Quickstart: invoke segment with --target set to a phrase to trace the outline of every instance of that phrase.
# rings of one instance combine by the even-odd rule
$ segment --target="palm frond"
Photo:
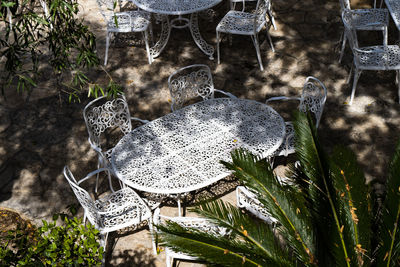
[[[352,265],[362,266],[370,264],[371,236],[371,220],[370,202],[368,188],[366,184],[365,178],[357,163],[357,160],[353,152],[343,147],[337,147],[331,157],[332,161],[330,166],[333,185],[337,193],[333,196],[339,209],[338,213],[340,222],[342,223],[344,239],[349,248],[349,255]]]
[[[389,174],[386,184],[386,196],[383,204],[382,213],[382,222],[379,236],[381,241],[381,245],[378,251],[378,261],[381,266],[396,266],[399,261],[400,233],[399,229],[400,219],[400,151],[400,141],[397,145],[396,150],[390,165]]]
[[[227,168],[234,171],[235,176],[239,178],[246,186],[257,193],[259,200],[270,214],[282,224],[278,229],[289,245],[293,250],[299,259],[303,262],[307,262],[314,263],[315,258],[314,253],[313,241],[314,237],[313,233],[311,218],[305,205],[305,200],[301,192],[292,188],[283,186],[277,179],[273,173],[271,166],[266,162],[244,150],[240,149],[233,152],[232,157],[233,163],[222,162]]]
[[[317,256],[320,261],[325,261],[318,264],[325,264],[330,261],[329,257],[335,257],[330,260],[335,261],[337,266],[350,266],[349,257],[349,247],[345,242],[342,230],[343,223],[339,221],[338,212],[338,208],[333,197],[336,193],[333,186],[330,175],[330,161],[318,141],[316,130],[309,112],[307,115],[302,112],[296,112],[294,115],[295,119],[293,123],[296,135],[296,153],[301,163],[302,170],[310,180],[310,185],[308,188],[308,195],[314,214],[314,224],[316,228],[316,243],[318,254]],[[326,245],[330,245],[330,249],[327,249]]]
[[[282,249],[281,245],[277,239],[270,225],[269,225],[264,222],[257,222],[246,214],[242,213],[238,208],[228,203],[225,204],[223,201],[219,200],[201,204],[199,208],[191,209],[203,217],[208,219],[215,224],[232,231],[232,234],[239,236],[247,243],[255,257],[261,256],[274,259],[276,262],[280,262],[284,265],[290,266],[292,262],[287,250]]]
[[[252,250],[246,243],[238,241],[237,239],[230,239],[226,237],[222,237],[212,233],[207,233],[191,228],[185,228],[176,223],[168,222],[164,225],[158,225],[157,227],[160,232],[158,234],[161,241],[160,244],[168,247],[177,252],[182,252],[198,258],[211,264],[221,264],[225,266],[291,266],[287,264],[283,264],[265,256],[263,257],[254,257]]]

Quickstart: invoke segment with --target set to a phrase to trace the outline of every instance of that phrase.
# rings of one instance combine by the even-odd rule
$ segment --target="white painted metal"
[[[247,35],[251,37],[253,41],[256,51],[259,64],[260,70],[264,70],[261,57],[259,44],[258,37],[259,32],[267,25],[266,14],[270,5],[270,0],[258,0],[256,9],[255,13],[251,13],[240,11],[236,11],[232,10],[227,13],[216,27],[217,50],[218,64],[220,64],[220,33],[236,34],[241,35]],[[266,29],[266,34],[271,46],[273,52],[275,51],[273,45],[268,29]]]
[[[141,32],[143,33],[148,59],[149,64],[151,64],[153,60],[151,56],[148,41],[148,32],[150,29],[150,14],[144,11],[140,11],[138,10],[134,11],[118,12],[115,11],[115,4],[121,1],[109,0],[96,0],[100,8],[101,13],[105,19],[107,26],[106,46],[105,57],[104,65],[107,65],[108,56],[108,52],[111,38],[113,33]]]
[[[94,200],[85,189],[80,186],[80,184],[101,172],[108,171],[108,169],[99,169],[90,173],[82,179],[77,181],[67,166],[64,166],[64,175],[71,187],[79,202],[84,210],[84,218],[90,220],[88,221],[98,229],[101,235],[102,246],[106,249],[106,239],[109,232],[119,230],[129,226],[138,226],[147,220],[151,233],[152,231],[152,212],[143,199],[133,190],[128,187],[123,188],[104,197]],[[156,252],[155,246],[153,245],[154,252]]]
[[[383,37],[383,41],[387,46],[387,40],[388,38],[387,33],[387,29],[389,22],[389,13],[387,9],[378,8],[364,9],[356,9],[352,10],[350,4],[350,0],[340,0],[341,8],[342,12],[347,9],[348,15],[348,19],[351,20],[351,24],[355,30],[370,31],[382,31]],[[346,44],[347,37],[344,31],[343,33],[341,50],[339,60],[341,62],[344,52]]]
[[[388,45],[384,43],[383,45],[363,47],[359,47],[356,32],[356,28],[352,25],[351,14],[348,10],[342,11],[342,18],[345,28],[345,32],[354,56],[353,64],[355,71],[353,85],[349,105],[351,105],[353,101],[358,80],[363,70],[396,70],[397,74],[397,80],[399,80],[400,72],[400,49],[398,45]],[[398,83],[399,104],[400,102],[400,83]]]
[[[326,100],[327,94],[327,90],[325,86],[321,81],[314,77],[309,76],[306,80],[304,84],[302,92],[300,97],[287,97],[285,96],[273,97],[266,100],[266,104],[271,101],[282,100],[295,100],[299,101],[299,110],[303,112],[310,111],[315,115],[315,119],[316,127],[318,128],[324,107]],[[280,156],[286,156],[295,152],[295,145],[294,130],[292,122],[288,121],[290,122],[286,122],[286,130],[285,141],[276,151],[275,155]]]
[[[235,149],[241,147],[264,157],[270,156],[281,144],[285,135],[285,125],[281,116],[274,110],[265,104],[249,100],[225,98],[219,98],[202,101],[182,108],[139,127],[123,137],[112,151],[111,162],[114,170],[118,178],[124,183],[138,190],[154,193],[171,194],[177,194],[193,191],[207,186],[229,175],[230,171],[224,168],[219,162],[220,160],[231,161],[230,152]]]
[[[198,25],[198,12],[209,9],[222,1],[223,0],[129,0],[141,9],[155,14],[162,15],[162,33],[159,40],[150,50],[151,57],[154,58],[158,56],[165,47],[169,39],[171,28],[182,28],[189,27],[193,39],[199,48],[211,59],[213,59],[214,48],[204,40],[200,33]],[[169,22],[168,15],[176,15],[180,17]],[[183,15],[190,15],[190,20],[181,16]],[[179,25],[178,21],[185,22]]]
[[[245,11],[246,3],[249,2],[255,2],[258,0],[231,0],[229,1],[230,5],[230,9],[233,10],[235,10],[237,2],[238,3],[242,3],[242,10],[240,11],[244,12]],[[271,1],[269,1],[269,5],[267,7],[267,12],[271,21],[274,30],[277,30],[277,25],[276,27],[275,19],[273,13]]]
[[[208,233],[213,235],[224,236],[228,235],[230,232],[226,228],[220,227],[214,224],[208,220],[204,218],[196,217],[172,217],[161,215],[159,209],[156,209],[154,213],[154,217],[153,221],[155,226],[164,224],[167,221],[173,222],[178,224],[182,227],[189,229],[193,229],[198,230],[202,232]],[[174,259],[187,260],[197,260],[198,258],[179,252],[174,252],[171,248],[167,247],[165,248],[166,260],[166,266],[171,267]]]
[[[168,83],[171,99],[172,100],[171,107],[172,111],[176,110],[183,107],[186,102],[191,99],[196,97],[200,97],[204,100],[214,98],[214,92],[219,92],[231,98],[237,98],[230,93],[220,90],[214,88],[212,76],[210,68],[206,65],[200,64],[193,65],[187,66],[176,71],[169,76]]]
[[[112,149],[104,151],[102,150],[101,141],[101,136],[107,129],[114,128],[119,128],[123,134],[129,133],[132,129],[131,119],[145,123],[149,121],[133,117],[130,116],[129,108],[124,95],[120,95],[114,99],[107,96],[100,97],[87,104],[83,111],[83,115],[89,136],[89,142],[98,155],[98,168],[102,167],[112,169],[109,160],[111,156]],[[111,176],[109,176],[109,181],[111,189],[113,190]],[[97,182],[96,183],[96,193],[97,191]]]

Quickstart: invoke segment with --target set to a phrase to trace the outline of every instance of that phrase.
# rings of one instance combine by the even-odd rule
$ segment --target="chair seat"
[[[378,70],[395,70],[400,69],[400,47],[397,45],[389,45],[386,50],[383,46],[372,46],[355,49],[356,58],[355,59],[356,64],[359,69]]]
[[[144,31],[148,28],[150,21],[150,17],[149,13],[141,11],[129,11],[125,12],[114,13],[116,15],[110,14],[107,17],[107,32],[140,32]],[[117,20],[117,25],[115,22],[115,17]]]
[[[151,218],[152,215],[150,209],[146,208],[147,207],[144,201],[130,188],[126,187],[111,194],[103,198],[99,199],[94,203],[96,207],[100,213],[107,213],[105,214],[100,214],[100,223],[102,224],[99,229],[100,233],[105,233],[117,230],[122,228],[125,226],[129,226],[134,224],[138,224],[142,221]],[[125,204],[127,206],[121,209]]]
[[[148,194],[147,196],[142,198],[151,210],[154,210],[159,207],[161,203],[166,196],[167,195],[159,194]],[[106,163],[108,168],[114,173],[112,169],[111,163],[111,159],[112,149],[110,149],[105,152],[105,157],[106,157],[108,161]],[[115,176],[117,175],[115,174],[114,174]]]
[[[254,22],[255,14],[244,12],[232,10],[226,14],[220,22],[217,27],[217,31],[222,32],[235,34],[248,35],[254,35]],[[257,26],[256,32],[259,32],[265,23],[258,25]]]

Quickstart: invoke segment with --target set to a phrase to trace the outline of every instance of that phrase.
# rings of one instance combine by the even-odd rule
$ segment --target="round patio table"
[[[127,185],[135,189],[152,193],[171,194],[181,194],[205,187],[227,176],[232,173],[221,164],[219,160],[231,161],[230,152],[235,149],[241,147],[264,157],[270,156],[282,144],[285,134],[285,124],[283,119],[276,111],[266,104],[250,100],[223,98],[217,98],[200,102],[185,107],[141,126],[124,136],[114,148],[111,157],[112,166],[118,178]]]
[[[150,48],[150,53],[152,58],[158,57],[165,47],[170,37],[171,28],[182,28],[189,27],[192,37],[199,48],[211,59],[213,59],[214,47],[208,44],[203,38],[200,33],[198,23],[198,12],[211,8],[221,2],[223,0],[129,0],[141,9],[152,13],[160,15],[162,26],[160,38],[154,46]],[[178,17],[170,21],[169,22],[168,15],[178,15]],[[190,19],[181,16],[190,14]]]

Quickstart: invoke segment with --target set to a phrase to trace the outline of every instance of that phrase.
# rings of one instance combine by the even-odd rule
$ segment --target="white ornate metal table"
[[[285,124],[283,119],[276,111],[266,104],[250,100],[223,98],[205,100],[191,105],[152,121],[135,129],[120,140],[113,150],[111,158],[112,166],[117,176],[122,182],[135,189],[152,193],[173,194],[179,194],[203,188],[231,174],[219,161],[222,160],[231,161],[230,153],[233,149],[241,147],[263,156],[270,156],[281,144],[285,135]]]
[[[208,44],[203,38],[200,33],[198,23],[198,12],[211,8],[221,2],[223,0],[129,0],[141,9],[149,12],[161,15],[162,28],[161,31],[160,38],[154,46],[150,48],[150,53],[152,58],[158,57],[165,47],[169,39],[171,28],[182,28],[189,27],[193,38],[198,47],[211,59],[213,59],[214,47]],[[177,15],[178,17],[170,21],[169,22],[168,15]],[[190,19],[181,16],[183,15],[187,15],[190,14]]]

